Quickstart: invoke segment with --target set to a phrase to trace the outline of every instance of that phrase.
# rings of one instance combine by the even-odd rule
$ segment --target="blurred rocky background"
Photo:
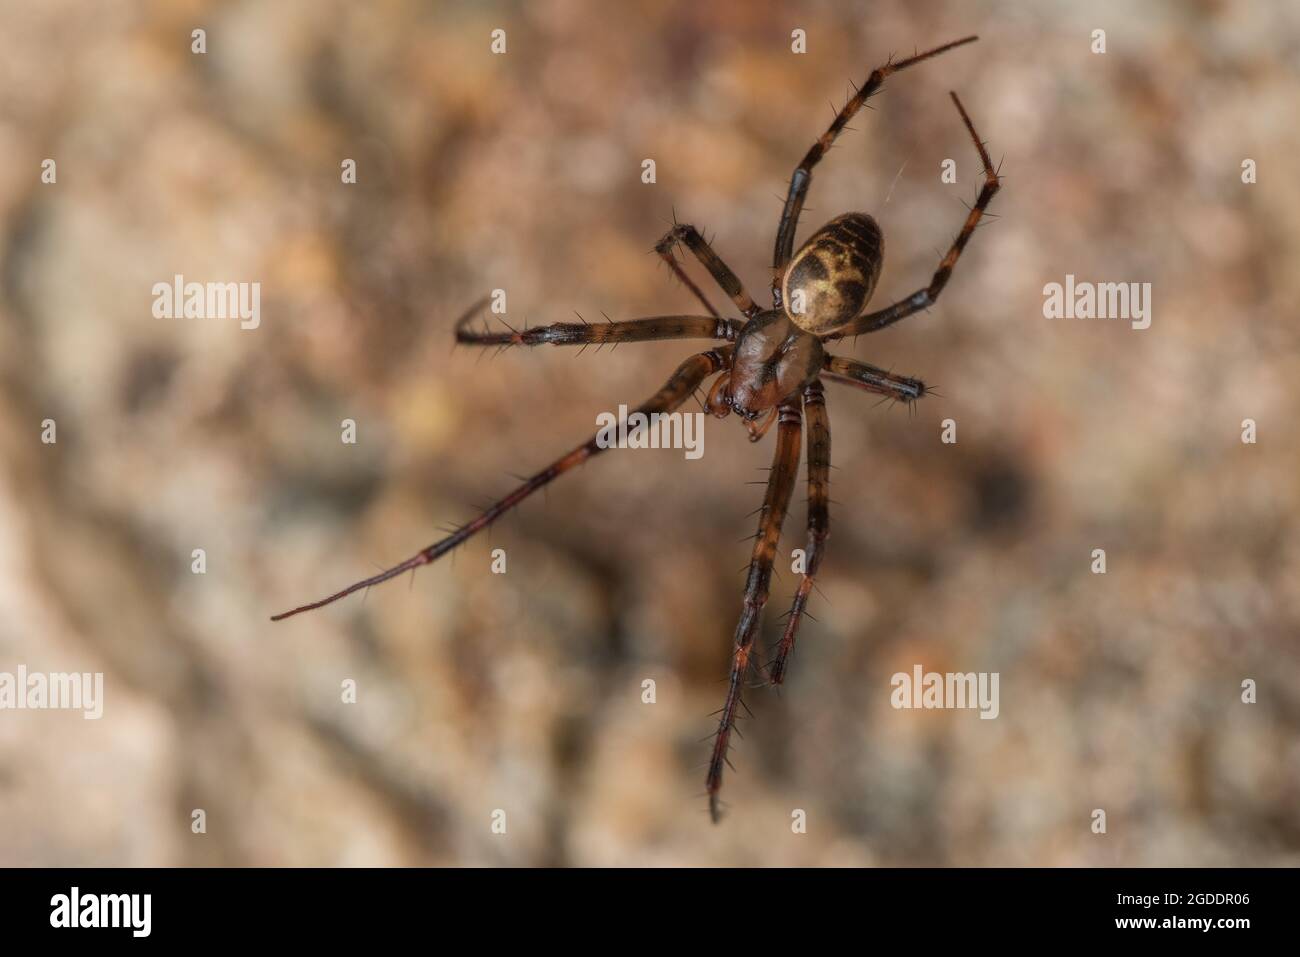
[[[1300,416],[1300,270],[1300,7],[1259,2],[1131,3],[496,2],[5,2],[0,18],[0,670],[104,671],[106,715],[0,711],[0,864],[339,865],[1243,865],[1300,863]],[[939,392],[910,410],[828,385],[835,463],[830,549],[786,688],[750,691],[722,826],[710,825],[702,795],[712,711],[718,707],[770,441],[751,447],[735,420],[710,421],[702,460],[674,451],[611,453],[568,476],[455,556],[413,576],[279,625],[267,617],[405,558],[592,432],[596,414],[649,396],[696,343],[510,351],[495,357],[451,347],[453,317],[488,289],[506,288],[511,324],[699,310],[648,251],[675,216],[700,226],[760,299],[787,177],[851,88],[884,59],[974,32],[982,41],[895,76],[818,170],[799,237],[844,210],[873,211],[888,237],[878,305],[923,286],[978,188],[976,157],[946,93],[958,90],[1007,179],[936,309],[839,350],[923,379]],[[1044,319],[1043,285],[1065,278],[1153,283],[1153,325]],[[890,675],[923,668],[1000,673],[1000,716],[891,708]],[[261,282],[261,325],[154,318],[152,284],[186,279]],[[804,540],[801,486],[787,526],[763,642],[774,640],[795,583],[787,551]],[[507,549],[508,574],[489,573],[493,547]],[[939,442],[944,418],[957,421],[957,444]],[[342,420],[357,422],[357,444],[340,442]],[[792,30],[806,30],[807,54],[791,53]],[[506,54],[489,51],[492,30],[506,30]],[[1106,549],[1107,574],[1092,574],[1093,549]],[[57,443],[41,443],[42,420],[57,421]]]

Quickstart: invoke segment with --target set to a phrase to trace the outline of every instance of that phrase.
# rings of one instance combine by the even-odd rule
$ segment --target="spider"
[[[892,58],[871,73],[794,170],[777,230],[772,265],[772,309],[761,309],[695,226],[676,223],[653,249],[704,307],[709,315],[668,315],[601,324],[561,323],[508,332],[476,332],[469,327],[488,300],[478,302],[455,323],[456,342],[481,346],[604,344],[673,339],[712,339],[724,343],[685,360],[661,389],[635,411],[646,414],[672,412],[716,373],[703,408],[720,419],[735,412],[756,442],[776,423],[776,447],[748,570],[741,614],[735,630],[729,678],[706,776],[709,811],[715,824],[721,816],[719,795],[742,694],[755,663],[754,643],[766,601],[777,547],[799,467],[802,420],[807,417],[807,541],[803,574],[766,676],[770,685],[782,684],[829,532],[830,431],[822,380],[840,383],[911,404],[927,392],[923,382],[825,351],[828,342],[879,330],[934,304],[1001,182],[958,95],[949,93],[982,161],[984,181],[976,202],[927,286],[876,312],[865,311],[883,266],[883,236],[873,216],[851,212],[834,218],[793,251],[795,233],[815,167],[850,120],[891,74],[979,39],[969,36],[895,62]],[[312,610],[437,560],[487,527],[534,492],[604,450],[594,437],[547,466],[466,524],[401,563],[320,600],[273,616],[274,621]],[[680,266],[674,251],[682,244],[694,255],[744,316],[744,322],[722,316]]]

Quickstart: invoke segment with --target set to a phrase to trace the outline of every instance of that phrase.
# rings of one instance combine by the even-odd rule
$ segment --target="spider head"
[[[770,310],[754,317],[744,328],[737,339],[732,366],[723,399],[728,407],[750,425],[776,408],[779,403],[811,381],[822,369],[824,353],[820,340],[798,330],[782,310]]]
[[[873,217],[863,213],[848,213],[832,220],[812,235],[792,258],[782,278],[782,296],[785,313],[792,323],[804,331],[820,337],[849,323],[861,313],[872,295],[879,276],[883,260],[883,234]]]

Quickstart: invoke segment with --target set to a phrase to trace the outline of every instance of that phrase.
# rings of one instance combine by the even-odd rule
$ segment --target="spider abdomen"
[[[850,322],[860,314],[871,297],[879,277],[883,261],[883,235],[874,218],[865,213],[848,213],[833,219],[812,235],[792,258],[783,278],[782,287],[784,307],[792,322],[805,331],[817,335],[828,333]]]

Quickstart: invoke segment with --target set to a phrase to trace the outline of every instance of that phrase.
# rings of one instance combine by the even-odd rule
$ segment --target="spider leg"
[[[842,328],[822,337],[824,342],[875,331],[928,307],[935,302],[946,284],[959,257],[1000,185],[1000,179],[992,164],[988,153],[963,106],[955,93],[949,93],[978,151],[983,165],[985,180],[975,204],[970,210],[964,224],[945,255],[927,287],[888,307],[862,316]]]
[[[719,794],[730,741],[745,682],[751,667],[755,639],[768,592],[777,547],[799,466],[801,423],[800,401],[797,396],[781,404],[775,454],[760,518],[748,573],[741,616],[736,627],[728,690],[722,710],[706,781],[711,816],[715,822],[720,819]]]
[[[808,492],[807,525],[808,533],[803,577],[794,598],[784,631],[769,673],[769,681],[773,684],[783,684],[787,664],[822,557],[824,544],[829,533],[829,493],[831,438],[823,388],[819,380],[815,380],[803,390],[804,413],[807,419],[807,484]]]
[[[880,87],[889,75],[957,47],[978,40],[977,36],[969,36],[899,61],[890,61],[873,71],[865,82],[839,112],[823,135],[815,142],[793,173],[777,232],[773,261],[773,280],[772,291],[775,307],[781,307],[781,277],[792,256],[795,233],[812,177],[812,170],[830,148],[835,139],[861,107]]]
[[[865,363],[843,357],[826,354],[824,361],[824,375],[827,379],[908,403],[918,400],[926,394],[926,388],[923,382],[914,378],[900,376]]]
[[[714,316],[673,315],[649,317],[623,321],[559,323],[529,328],[522,331],[476,332],[469,328],[475,317],[482,312],[489,300],[485,297],[477,302],[458,319],[455,325],[456,343],[485,346],[606,344],[660,340],[698,338],[733,341],[741,328],[738,322]]]
[[[450,535],[424,549],[405,561],[369,578],[359,581],[324,599],[272,616],[272,620],[276,621],[330,604],[355,592],[386,581],[407,571],[435,561],[490,525],[510,509],[563,474],[604,450],[594,437],[529,478],[502,499],[489,506],[476,518],[458,528]],[[729,366],[732,346],[723,346],[694,356],[682,363],[662,388],[635,411],[647,414],[670,411],[681,405],[708,376]]]
[[[737,276],[714,251],[710,245],[693,225],[677,224],[656,244],[655,252],[667,263],[674,273],[714,315],[718,315],[699,289],[679,265],[673,254],[673,248],[679,244],[685,244],[712,276],[720,287],[732,300],[743,315],[750,319],[760,311]]]

